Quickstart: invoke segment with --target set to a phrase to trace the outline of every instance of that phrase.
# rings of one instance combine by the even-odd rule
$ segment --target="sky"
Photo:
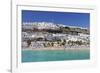
[[[25,22],[52,22],[56,24],[61,24],[69,26],[75,26],[79,27],[88,28],[90,27],[90,14],[88,13],[82,13],[68,12],[58,12],[44,11],[40,11],[26,10],[22,10],[22,23]]]

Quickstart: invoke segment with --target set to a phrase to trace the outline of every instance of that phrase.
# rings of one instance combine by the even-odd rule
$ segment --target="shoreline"
[[[41,48],[43,47],[39,48],[31,48],[33,47],[22,48],[22,51],[27,50],[34,50],[32,51],[37,50],[90,50],[90,47],[88,46],[77,46],[79,47],[73,46],[75,47],[47,47],[43,48],[45,47]]]

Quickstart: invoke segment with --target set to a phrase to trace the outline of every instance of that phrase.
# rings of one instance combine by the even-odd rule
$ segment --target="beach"
[[[86,60],[90,59],[90,51],[89,47],[83,46],[80,47],[80,46],[76,47],[65,47],[67,48],[59,47],[54,47],[50,48],[52,47],[42,48],[38,48],[34,49],[32,48],[28,48],[22,49],[22,61],[23,63],[30,62],[43,62],[56,61],[60,61],[75,60]]]
[[[62,46],[50,47],[37,47],[39,48],[31,47],[25,47],[21,49],[24,50],[89,50],[91,48],[88,46],[83,46],[85,45],[81,46],[64,46],[60,47]]]

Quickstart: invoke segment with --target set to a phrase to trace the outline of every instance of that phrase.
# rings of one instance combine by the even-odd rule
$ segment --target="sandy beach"
[[[57,46],[55,47],[38,47],[40,48],[27,47],[22,48],[22,50],[89,50],[91,48],[88,46],[65,46],[67,47],[62,46],[62,47]]]

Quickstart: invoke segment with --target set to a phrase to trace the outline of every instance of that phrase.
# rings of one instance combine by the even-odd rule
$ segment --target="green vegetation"
[[[84,43],[81,41],[73,41],[69,40],[68,43],[70,45],[82,45]]]

